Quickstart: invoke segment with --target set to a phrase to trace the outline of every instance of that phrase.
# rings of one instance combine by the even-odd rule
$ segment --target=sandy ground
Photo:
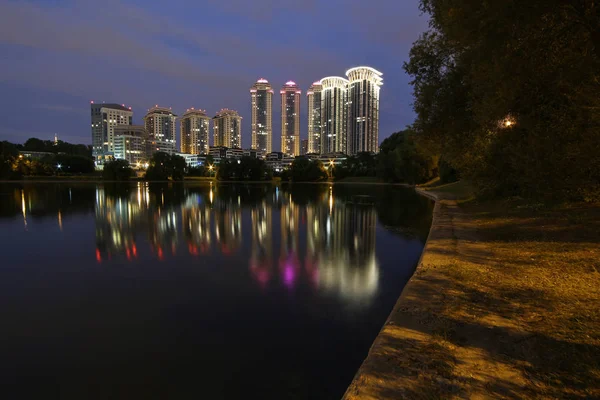
[[[583,205],[541,210],[513,202],[478,204],[460,204],[443,198],[436,203],[431,231],[421,261],[343,399],[421,399],[458,398],[481,399],[523,398],[600,398],[600,205]]]

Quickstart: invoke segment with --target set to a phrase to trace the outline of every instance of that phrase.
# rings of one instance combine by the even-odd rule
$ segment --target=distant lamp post
[[[503,119],[500,123],[500,127],[505,129],[510,128],[516,125],[516,120],[510,115],[509,115]]]
[[[61,164],[57,164],[57,169],[61,169],[62,167],[62,165]]]
[[[213,174],[214,167],[213,165],[209,165],[208,168],[210,172],[210,176],[212,177],[212,172]]]

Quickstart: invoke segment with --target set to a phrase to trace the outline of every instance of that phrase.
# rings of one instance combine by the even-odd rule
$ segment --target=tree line
[[[35,138],[30,138],[23,144],[17,144],[6,141],[0,142],[0,179],[19,179],[25,176],[37,176],[85,174],[94,172],[95,168],[92,158],[91,146],[79,144],[72,144],[61,141],[45,141]],[[37,158],[30,158],[22,156],[21,152],[36,152],[49,153]]]
[[[415,134],[417,146],[440,156],[439,173],[458,174],[472,183],[481,196],[518,196],[551,200],[600,201],[600,3],[592,1],[536,0],[497,0],[489,3],[476,0],[421,0],[421,10],[430,15],[430,28],[414,43],[404,69],[412,78],[416,119],[411,129]]]

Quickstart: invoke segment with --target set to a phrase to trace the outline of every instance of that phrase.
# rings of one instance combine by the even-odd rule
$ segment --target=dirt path
[[[436,202],[431,232],[417,271],[404,290],[393,311],[344,397],[348,400],[360,399],[505,398],[600,398],[600,257],[600,206],[586,206],[543,213],[505,204],[496,204],[459,206],[451,199]]]

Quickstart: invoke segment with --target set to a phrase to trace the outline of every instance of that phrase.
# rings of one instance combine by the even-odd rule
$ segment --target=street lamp
[[[214,169],[214,166],[213,165],[209,165],[208,168],[210,172],[210,176],[212,177],[212,173]]]

